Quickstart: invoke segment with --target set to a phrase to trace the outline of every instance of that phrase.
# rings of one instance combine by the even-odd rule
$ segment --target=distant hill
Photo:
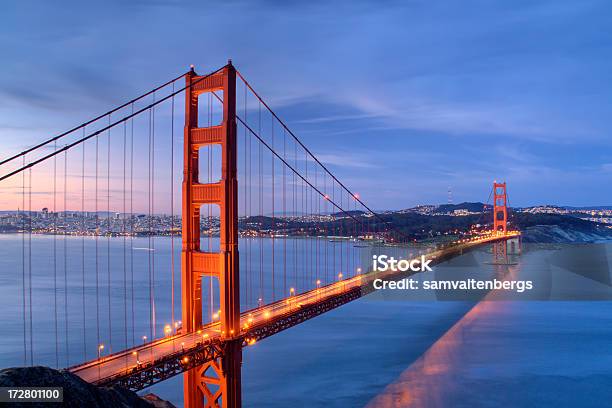
[[[358,210],[348,210],[350,211],[338,212],[329,214],[334,217],[343,217],[351,215],[352,216],[360,216],[366,214],[366,212]]]
[[[482,212],[486,204],[479,202],[464,202],[457,204],[443,204],[438,206],[437,211],[442,213],[447,212],[452,212],[456,210],[466,210],[472,212]],[[489,209],[492,207],[488,205]]]
[[[580,207],[566,206],[562,206],[560,207],[569,210],[612,210],[612,206],[584,206]]]

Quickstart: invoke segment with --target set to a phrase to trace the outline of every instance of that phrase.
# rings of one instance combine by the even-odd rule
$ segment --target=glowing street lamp
[[[142,336],[143,344],[146,343],[147,338],[146,334],[145,336]]]
[[[98,359],[102,358],[101,357],[101,353],[104,348],[104,344],[100,344],[98,347]]]
[[[172,331],[172,330],[171,326],[167,324],[166,326],[165,324],[164,330],[164,334],[167,336],[171,335]]]

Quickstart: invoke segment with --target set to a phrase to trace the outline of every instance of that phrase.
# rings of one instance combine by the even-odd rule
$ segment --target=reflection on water
[[[612,338],[612,301],[525,302],[506,301],[507,295],[493,290],[473,307],[427,350],[380,393],[368,402],[367,407],[548,406],[562,407],[579,406],[609,406],[612,389],[611,351],[609,345]],[[551,259],[550,250],[535,250],[517,265],[493,265],[498,274],[506,267],[508,280],[527,276],[549,285],[543,293],[554,298],[560,293],[567,297],[580,296],[584,299],[591,295],[596,299],[607,299],[601,295],[610,291],[608,258],[612,245],[568,246],[557,250]],[[546,273],[533,265],[545,265]]]
[[[369,407],[432,407],[445,406],[445,394],[451,392],[458,384],[458,378],[461,374],[460,365],[462,361],[461,355],[466,339],[476,320],[489,317],[497,313],[503,308],[508,307],[507,302],[494,302],[483,300],[475,306],[437,341],[393,383],[367,405]]]

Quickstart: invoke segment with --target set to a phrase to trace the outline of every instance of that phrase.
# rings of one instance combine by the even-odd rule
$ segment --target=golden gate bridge
[[[449,243],[426,247],[415,244],[416,239],[395,226],[390,216],[373,211],[313,154],[230,63],[211,73],[199,76],[193,69],[97,117],[0,162],[1,207],[19,208],[15,215],[15,232],[21,233],[20,271],[11,271],[19,277],[21,305],[14,321],[22,325],[23,366],[42,362],[64,368],[97,385],[118,384],[136,391],[184,372],[185,407],[241,406],[241,349],[372,292],[373,278],[400,278],[401,271],[374,272],[369,268],[370,252],[364,258],[364,248],[391,248],[410,260],[425,256],[434,265],[482,245],[493,244],[495,257],[506,255],[507,241],[519,238],[519,232],[508,230],[506,183],[493,184],[493,228]],[[54,326],[37,338],[37,323],[51,320]],[[163,248],[159,235],[169,236],[171,248]],[[36,354],[37,348],[53,351]],[[174,120],[183,111],[184,120]]]

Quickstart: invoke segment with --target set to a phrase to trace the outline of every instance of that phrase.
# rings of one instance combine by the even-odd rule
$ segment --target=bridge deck
[[[206,325],[196,332],[173,335],[75,366],[68,369],[90,383],[105,385],[117,383],[134,390],[138,390],[200,365],[223,354],[224,344],[220,331],[219,322]],[[245,346],[358,298],[372,291],[371,281],[375,278],[390,277],[407,274],[396,271],[383,272],[370,272],[327,285],[262,307],[244,312],[241,316],[242,331],[238,336]],[[497,235],[462,241],[452,247],[433,251],[425,255],[427,259],[432,259],[431,264],[437,264],[481,245],[517,237],[519,233],[510,233],[504,236]]]

